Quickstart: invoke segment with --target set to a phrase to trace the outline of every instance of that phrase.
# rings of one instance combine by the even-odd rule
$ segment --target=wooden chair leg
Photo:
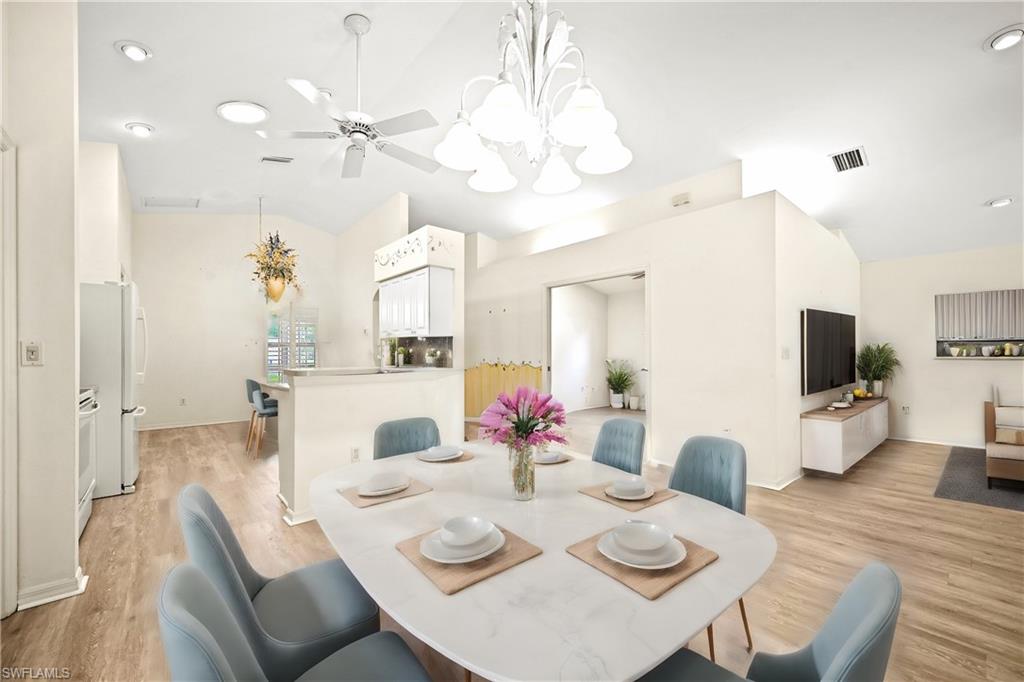
[[[709,624],[707,627],[707,633],[709,649],[710,657],[710,661],[715,662],[714,636],[713,633],[713,624]]]
[[[253,410],[250,419],[246,447],[246,452],[248,453],[252,445],[253,440],[256,421],[257,414],[255,410]]]
[[[468,669],[464,669],[464,674],[463,676],[464,682],[471,682],[472,678],[472,674]]]
[[[258,459],[260,455],[265,429],[266,423],[266,417],[262,416],[258,416],[255,445],[253,453],[253,458]]]
[[[753,651],[753,646],[751,633],[742,596],[738,601],[748,645],[748,651]]]

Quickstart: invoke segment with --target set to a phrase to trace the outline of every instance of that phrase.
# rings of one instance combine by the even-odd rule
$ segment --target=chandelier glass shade
[[[475,171],[468,183],[472,189],[489,192],[510,190],[517,184],[498,148],[509,149],[516,157],[524,157],[539,171],[532,188],[540,194],[557,194],[575,190],[582,182],[562,152],[566,147],[587,147],[576,159],[577,169],[589,174],[608,174],[626,167],[633,157],[616,134],[617,118],[606,108],[602,95],[586,75],[582,51],[568,39],[571,29],[561,11],[548,12],[546,0],[512,0],[512,11],[499,20],[498,41],[501,70],[497,76],[478,76],[467,82],[462,91],[461,105],[454,124],[434,150],[434,158],[445,167],[460,171]],[[472,86],[485,82],[491,84],[477,107],[469,111],[465,102]],[[575,71],[579,74],[566,80],[561,75]]]

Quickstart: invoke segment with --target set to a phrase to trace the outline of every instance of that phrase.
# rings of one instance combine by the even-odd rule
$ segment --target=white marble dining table
[[[372,598],[407,631],[446,657],[488,680],[634,680],[678,650],[755,585],[773,562],[777,547],[773,534],[757,521],[695,496],[682,494],[636,513],[579,493],[578,488],[628,476],[623,472],[579,456],[563,464],[536,467],[536,498],[526,502],[514,500],[505,449],[484,442],[463,445],[475,458],[460,463],[424,463],[411,454],[350,465],[314,478],[310,487],[313,512],[331,544]],[[568,546],[631,518],[647,519],[719,553],[718,559],[653,602],[566,552]],[[394,547],[399,541],[436,528],[453,515],[481,515],[543,549],[543,554],[449,596],[444,594]],[[357,485],[376,472],[398,470],[433,487],[431,492],[361,509],[352,506],[337,490]]]

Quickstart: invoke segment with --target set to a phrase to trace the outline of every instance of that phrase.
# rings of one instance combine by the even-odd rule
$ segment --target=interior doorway
[[[640,421],[649,427],[648,311],[645,272],[632,273],[550,287],[549,350],[549,376],[551,393],[565,405],[567,413],[566,431],[570,449],[583,453],[592,453],[601,425],[611,418],[626,418]],[[619,370],[628,380],[629,387],[614,396],[608,386],[609,369]]]

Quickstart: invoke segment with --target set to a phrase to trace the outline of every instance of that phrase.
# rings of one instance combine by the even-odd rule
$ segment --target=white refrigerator
[[[145,408],[138,404],[140,385],[144,382],[148,351],[148,339],[144,310],[140,307],[137,286],[132,283],[81,284],[80,299],[80,381],[82,385],[96,386],[97,398],[105,407],[97,414],[96,435],[95,489],[92,497],[97,498],[134,492],[139,472],[138,443],[138,419],[145,414]]]

